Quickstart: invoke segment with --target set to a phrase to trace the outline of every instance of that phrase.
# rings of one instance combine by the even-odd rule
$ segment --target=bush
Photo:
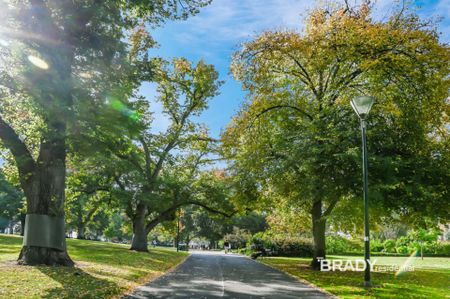
[[[396,243],[396,248],[399,247],[404,247],[408,246],[411,242],[411,240],[406,236],[402,236],[397,239],[395,245]]]
[[[232,248],[237,249],[245,247],[248,240],[250,240],[251,236],[249,232],[245,230],[234,227],[233,232],[224,236],[224,242],[226,242],[230,243]]]
[[[359,252],[363,250],[362,242],[361,244],[360,242],[353,240],[351,240],[341,236],[328,236],[326,242],[326,248],[327,254],[342,254],[354,252]]]
[[[380,248],[383,253],[395,253],[404,255],[408,255],[416,252],[416,256],[420,256],[421,248],[424,255],[433,256],[450,256],[450,242],[438,242],[437,237],[439,233],[435,230],[430,230],[421,229],[417,230],[413,230],[408,232],[407,236],[403,236],[395,240],[390,239],[383,241],[381,249],[381,241],[376,239],[371,241],[371,252],[380,252]]]
[[[218,248],[220,249],[224,249],[224,242],[225,241],[221,240],[219,241],[218,242]]]
[[[438,245],[436,249],[435,254],[438,255],[450,257],[450,242],[440,242],[442,243],[437,243]]]
[[[249,241],[249,246],[250,244],[251,249],[258,251],[262,250],[264,248],[271,248],[274,246],[273,245],[269,240],[270,237],[263,232],[258,232],[251,237]]]
[[[382,252],[384,249],[384,245],[382,241],[378,239],[372,239],[370,243],[371,251],[374,252]]]
[[[393,240],[387,239],[389,240],[385,240],[383,244],[384,248],[384,252],[391,253],[395,253],[396,251],[396,244],[395,240]]]
[[[297,237],[281,236],[273,236],[267,233],[260,232],[252,236],[250,240],[250,246],[252,251],[255,252],[263,251],[264,249],[268,249],[272,251],[272,255],[276,256],[299,257],[311,257],[313,253],[313,247],[312,243],[310,239],[301,238]]]
[[[178,247],[179,250],[182,251],[188,251],[188,246],[185,244],[180,244]]]
[[[273,240],[274,249],[273,247],[272,249],[275,255],[291,257],[313,257],[313,246],[311,240],[302,238],[292,237],[278,237]]]
[[[408,247],[406,246],[400,246],[396,247],[396,252],[402,254],[408,254],[410,253]]]
[[[441,256],[450,256],[450,242],[434,242],[432,243],[423,243],[423,251],[424,255]],[[412,249],[418,251],[417,255],[420,255],[420,245],[418,242]]]
[[[237,252],[237,253],[249,256],[250,255],[252,254],[252,250],[249,248],[240,248],[242,249],[238,249]]]
[[[439,255],[450,257],[450,242],[440,242],[442,243],[438,243],[439,245],[437,249],[436,247],[436,254]]]

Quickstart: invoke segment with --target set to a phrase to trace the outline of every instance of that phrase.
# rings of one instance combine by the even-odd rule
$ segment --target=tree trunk
[[[72,96],[73,89],[72,74],[75,45],[80,37],[76,32],[56,24],[47,1],[31,1],[31,6],[29,23],[23,25],[31,30],[29,34],[33,36],[40,36],[44,40],[51,40],[60,46],[42,48],[44,57],[48,59],[52,68],[47,72],[36,73],[30,69],[22,73],[26,81],[30,81],[30,91],[28,95],[39,108],[39,114],[45,123],[45,127],[42,131],[39,153],[36,161],[27,146],[11,126],[4,122],[0,114],[0,138],[15,158],[19,174],[20,183],[25,195],[27,203],[27,217],[24,236],[24,245],[19,256],[19,263],[32,265],[39,264],[70,266],[74,265],[67,253],[65,238],[64,212],[66,169],[66,122],[75,114],[71,109],[73,105]],[[67,13],[64,8],[62,13]]]
[[[313,259],[311,265],[312,269],[316,270],[320,270],[320,259],[326,259],[326,247],[325,238],[326,220],[322,216],[322,201],[319,200],[314,203],[311,212],[313,240],[314,240]]]
[[[50,266],[65,266],[74,267],[74,262],[70,258],[67,253],[67,251],[63,251],[51,248],[31,246],[24,246],[21,251],[19,257],[19,263],[26,265],[35,265],[44,264]]]
[[[49,129],[46,136],[42,138],[39,156],[37,161],[36,168],[33,173],[33,179],[28,181],[24,188],[25,193],[27,200],[27,214],[30,215],[59,218],[58,227],[50,227],[51,232],[44,230],[44,223],[38,222],[36,227],[30,227],[30,229],[37,229],[38,233],[50,234],[50,238],[41,238],[41,240],[48,239],[52,244],[54,240],[61,240],[58,246],[48,245],[25,245],[23,246],[18,260],[20,264],[34,265],[39,264],[67,266],[73,266],[74,264],[67,253],[65,240],[64,219],[65,185],[66,173],[66,152],[65,137],[66,127],[63,121],[54,121],[49,124]],[[34,239],[40,241],[39,238],[34,235],[27,236],[27,229],[23,240]],[[30,226],[35,226],[36,224],[30,224]],[[27,218],[27,222],[31,221]],[[38,230],[42,227],[42,231]]]
[[[185,240],[187,248],[188,249],[189,249],[190,237],[190,236],[191,235],[187,234],[186,240]]]
[[[21,228],[20,235],[23,236],[24,236],[25,228],[25,220],[26,214],[20,213],[20,214],[19,218],[20,216]]]
[[[132,244],[130,250],[133,250],[141,252],[148,252],[147,236],[148,234],[145,221],[146,219],[146,212],[147,208],[145,204],[140,203],[137,207],[135,216],[133,220],[133,233]]]
[[[13,234],[14,232],[14,223],[12,219],[9,223],[9,234]]]
[[[77,239],[85,239],[85,229],[84,224],[79,224],[77,227]]]

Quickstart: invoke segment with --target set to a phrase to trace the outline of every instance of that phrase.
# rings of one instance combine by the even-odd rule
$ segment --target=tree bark
[[[187,246],[187,248],[189,248],[190,239],[190,235],[188,233],[185,241]]]
[[[13,234],[14,232],[14,224],[13,220],[10,220],[9,225],[9,234]]]
[[[20,235],[23,236],[24,236],[25,228],[25,220],[26,214],[20,213],[20,217],[19,215],[20,219],[21,225]]]
[[[325,242],[326,219],[322,215],[322,201],[320,200],[314,203],[311,210],[312,226],[312,230],[314,243],[313,254],[313,258],[311,264],[312,269],[316,270],[320,270],[320,259],[326,259],[326,240]]]
[[[77,231],[77,239],[85,239],[85,228],[83,224],[79,225],[78,224]]]
[[[132,244],[130,250],[133,250],[141,252],[148,252],[148,247],[147,236],[148,232],[146,228],[146,212],[147,208],[145,204],[140,203],[137,207],[136,214],[133,220],[133,233]]]
[[[21,251],[19,257],[19,263],[26,265],[35,265],[44,264],[50,266],[67,266],[71,267],[75,265],[68,255],[67,251],[63,251],[51,248],[40,247],[30,246],[24,246]]]
[[[64,217],[65,186],[66,172],[66,152],[65,137],[66,127],[63,122],[54,122],[49,125],[49,131],[47,135],[43,137],[41,144],[40,152],[33,176],[33,180],[28,184],[24,188],[27,200],[27,214],[34,214],[60,217]],[[23,246],[18,260],[20,264],[34,265],[39,264],[69,266],[75,265],[68,254],[66,249],[62,250],[53,248],[32,246]],[[64,239],[64,248],[66,247]]]

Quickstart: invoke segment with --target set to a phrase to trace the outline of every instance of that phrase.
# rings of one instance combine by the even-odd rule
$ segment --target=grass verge
[[[76,268],[37,266],[20,266],[15,263],[21,248],[22,238],[17,236],[5,235],[0,234],[0,298],[116,298],[124,293],[161,275],[180,263],[187,257],[187,253],[161,249],[150,249],[150,253],[139,253],[128,250],[129,246],[125,245],[99,242],[68,239],[68,250],[71,257],[76,263]]]
[[[450,280],[450,258],[436,258],[432,257],[426,258],[423,261],[418,258],[411,258],[413,270],[396,275],[393,271],[372,273],[372,278],[373,288],[367,289],[362,286],[364,272],[353,272],[349,271],[343,272],[323,272],[310,270],[309,265],[310,259],[300,258],[293,258],[272,257],[259,260],[263,263],[288,273],[302,280],[305,280],[341,298],[394,298],[398,299],[415,298],[450,298],[449,294]],[[382,266],[403,265],[407,258],[405,257],[375,257],[371,260],[377,259],[376,265]],[[359,258],[354,256],[331,256],[327,259],[348,259],[353,260]]]

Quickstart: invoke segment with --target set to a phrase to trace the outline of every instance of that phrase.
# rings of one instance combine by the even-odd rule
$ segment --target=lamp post
[[[178,213],[177,220],[177,226],[176,243],[176,251],[179,252],[180,235],[180,216]]]
[[[374,102],[374,98],[367,96],[360,96],[362,97],[357,97],[351,100],[351,105],[354,110],[358,116],[360,120],[361,125],[362,141],[362,151],[363,173],[363,188],[364,210],[364,248],[365,252],[364,255],[365,263],[364,286],[369,287],[371,286],[370,271],[370,246],[369,231],[368,198],[368,161],[367,154],[366,131],[366,118]]]

